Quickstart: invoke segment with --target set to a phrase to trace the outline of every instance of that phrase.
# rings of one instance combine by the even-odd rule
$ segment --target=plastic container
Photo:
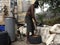
[[[5,31],[5,25],[0,25],[0,31]]]

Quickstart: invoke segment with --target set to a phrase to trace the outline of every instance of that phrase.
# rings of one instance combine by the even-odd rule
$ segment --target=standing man
[[[33,21],[34,19],[35,24],[37,24],[36,21],[34,13],[35,13],[35,8],[38,8],[39,3],[37,2],[39,1],[35,1],[35,3],[30,6],[26,14],[25,20],[27,24],[27,42],[29,37],[29,35],[31,31],[32,35],[34,35],[34,31],[35,29]],[[33,20],[32,21],[32,19],[33,19]]]

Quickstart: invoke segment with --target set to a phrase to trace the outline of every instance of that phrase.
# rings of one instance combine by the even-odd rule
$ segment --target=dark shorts
[[[28,15],[28,16],[25,17],[25,21],[27,25],[27,32],[31,32],[35,30],[34,24],[32,20],[32,17]]]

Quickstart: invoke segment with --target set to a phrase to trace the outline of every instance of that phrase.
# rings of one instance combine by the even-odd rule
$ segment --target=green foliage
[[[39,18],[39,23],[43,23],[49,25],[59,24],[60,22],[60,17],[56,17],[46,20],[44,20],[44,15],[38,14],[37,14]]]
[[[60,14],[60,8],[57,8],[57,9]]]
[[[55,24],[60,23],[60,17],[57,17],[47,20],[44,21],[44,24],[50,25],[54,25]]]
[[[40,2],[40,7],[42,8],[45,2],[46,3],[50,5],[49,10],[53,13],[54,13],[55,16],[57,14],[55,13],[60,13],[60,9],[59,4],[60,6],[60,0],[39,0]],[[57,23],[60,23],[60,17],[57,17],[53,18],[43,21],[43,18],[44,16],[39,15],[40,18],[39,18],[41,22],[42,22],[48,25],[53,25]]]
[[[39,19],[38,20],[41,24],[43,21],[43,17],[45,17],[41,14],[36,14],[38,17]]]

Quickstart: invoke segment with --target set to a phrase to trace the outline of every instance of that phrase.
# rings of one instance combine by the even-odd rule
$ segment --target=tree
[[[55,16],[57,12],[58,14],[60,11],[60,0],[37,0],[40,2],[40,6],[43,7],[44,3],[46,3],[50,5],[49,10],[53,12]]]
[[[8,10],[6,4],[3,9],[4,9],[4,15],[7,16],[8,16]]]
[[[49,11],[52,13],[54,13],[53,16],[54,17],[47,20],[43,20],[46,21],[44,23],[46,24],[53,25],[57,23],[60,23],[59,21],[60,17],[58,17],[60,16],[56,17],[57,14],[55,13],[60,13],[60,0],[38,0],[40,4],[41,10],[44,4],[48,4],[50,6],[48,10]],[[49,13],[49,15],[50,15],[50,14]]]

